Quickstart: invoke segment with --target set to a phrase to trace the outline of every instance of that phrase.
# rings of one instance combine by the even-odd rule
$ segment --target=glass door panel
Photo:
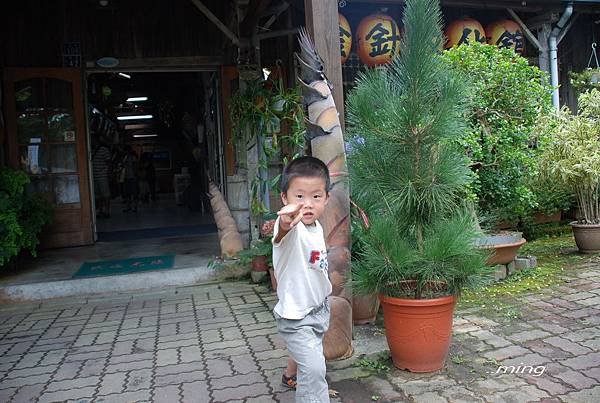
[[[49,170],[47,146],[45,145],[32,143],[32,144],[19,146],[19,154],[20,168],[31,175],[42,175],[47,174]]]
[[[45,99],[45,105],[47,108],[59,110],[73,110],[73,91],[71,82],[58,79],[47,78],[45,81],[45,90],[46,94]]]
[[[15,93],[16,109],[18,113],[35,111],[43,109],[44,104],[43,94],[44,88],[44,78],[34,78],[32,79],[22,80],[15,83]]]
[[[27,186],[27,191],[33,194],[38,194],[44,198],[50,203],[54,204],[54,193],[52,187],[51,178],[48,176],[39,176],[35,177],[30,177],[31,181]]]
[[[48,127],[48,142],[76,142],[74,118],[71,111],[61,111],[57,112],[55,111],[48,114],[48,119],[47,123]]]
[[[77,161],[76,144],[50,144],[51,156],[51,161],[50,171],[55,174],[62,173],[77,173]]]
[[[17,131],[19,143],[26,144],[31,142],[38,143],[46,140],[46,118],[44,114],[37,112],[22,112],[17,118]]]
[[[19,147],[19,155],[21,168],[31,175],[50,175],[46,179],[54,194],[53,199],[57,205],[76,203],[80,202],[75,122],[73,116],[73,91],[72,84],[68,81],[52,78],[38,78],[15,82],[15,102],[19,111],[17,118],[17,127]],[[35,185],[30,188],[35,190]]]
[[[79,175],[61,175],[59,176],[55,176],[54,181],[54,192],[55,196],[56,204],[67,204],[78,203],[80,202],[79,191]]]
[[[41,243],[48,247],[71,246],[93,243],[91,208],[89,196],[87,150],[84,132],[84,108],[81,81],[81,70],[66,68],[38,69],[18,68],[5,68],[4,73],[8,133],[12,133],[8,138],[10,162],[14,168],[20,168],[31,177],[26,191],[40,195],[54,205],[54,220]]]

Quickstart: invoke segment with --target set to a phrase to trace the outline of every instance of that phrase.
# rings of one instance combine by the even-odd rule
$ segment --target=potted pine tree
[[[566,106],[556,114],[541,122],[540,130],[546,132],[548,141],[544,148],[541,162],[542,172],[548,177],[567,187],[573,191],[579,210],[578,220],[571,223],[576,243],[580,253],[591,253],[600,252],[600,91],[592,88],[590,91],[581,93],[579,97],[579,113],[574,116]]]
[[[399,55],[388,67],[368,71],[360,76],[347,104],[349,126],[359,140],[352,144],[353,151],[349,159],[351,184],[358,203],[369,215],[370,227],[361,237],[362,252],[351,268],[353,292],[359,294],[378,293],[382,304],[387,338],[395,367],[417,372],[431,372],[443,367],[451,341],[453,311],[457,297],[465,287],[474,286],[486,276],[485,254],[473,244],[478,235],[474,218],[464,201],[466,189],[472,178],[465,153],[457,147],[453,137],[465,129],[464,87],[460,79],[454,75],[442,58],[440,51],[443,47],[442,18],[438,0],[406,0],[403,18],[405,28]]]

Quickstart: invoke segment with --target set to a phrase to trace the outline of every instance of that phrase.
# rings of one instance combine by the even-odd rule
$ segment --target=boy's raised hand
[[[290,203],[281,208],[276,214],[280,217],[279,224],[281,228],[284,232],[288,232],[292,228],[302,219],[302,214],[300,213],[304,203]]]

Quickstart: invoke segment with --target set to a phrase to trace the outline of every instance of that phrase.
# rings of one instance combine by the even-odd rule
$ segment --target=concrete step
[[[72,296],[78,296],[118,292],[134,291],[155,289],[167,286],[184,286],[221,281],[227,278],[236,277],[244,273],[237,274],[227,270],[210,268],[205,265],[203,266],[164,270],[149,271],[137,273],[98,277],[55,280],[44,282],[35,282],[23,284],[4,284],[0,286],[0,301],[18,301],[39,300]]]

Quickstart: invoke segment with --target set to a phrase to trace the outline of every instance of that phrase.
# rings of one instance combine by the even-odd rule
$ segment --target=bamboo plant
[[[389,296],[420,299],[448,295],[458,295],[463,288],[476,285],[483,276],[485,257],[472,243],[477,235],[475,222],[463,200],[472,177],[465,153],[456,146],[454,138],[466,129],[465,115],[465,88],[459,77],[452,73],[439,50],[443,48],[442,21],[438,0],[407,0],[404,19],[405,33],[402,38],[400,53],[388,67],[370,70],[361,74],[347,101],[348,120],[355,139],[349,159],[351,185],[357,202],[368,214],[372,226],[363,232],[361,257],[352,264],[352,284],[355,291],[362,294],[379,293]]]
[[[547,133],[548,144],[545,145],[545,149],[541,162],[542,172],[549,178],[556,181],[573,190],[581,215],[578,224],[600,224],[600,91],[595,89],[582,93],[579,97],[579,114],[574,116],[566,106],[555,115],[543,120],[540,124],[539,130]]]

